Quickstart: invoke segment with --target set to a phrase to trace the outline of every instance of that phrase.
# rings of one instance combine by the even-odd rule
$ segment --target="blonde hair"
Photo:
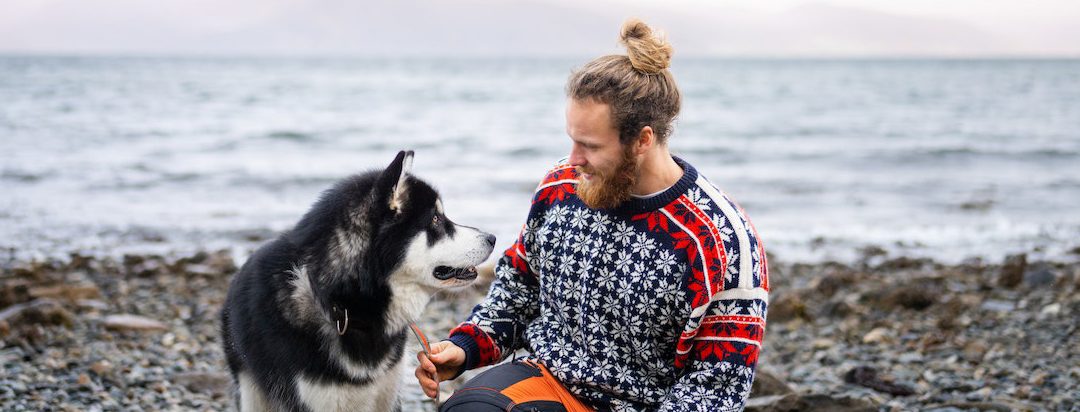
[[[629,19],[621,26],[620,43],[627,48],[628,55],[608,55],[593,60],[571,74],[566,85],[567,96],[580,100],[590,99],[610,105],[613,123],[618,130],[621,144],[628,144],[635,141],[645,126],[651,126],[659,142],[664,143],[673,131],[673,124],[681,106],[681,94],[669,69],[673,48],[663,37],[655,35],[650,27],[639,19]]]

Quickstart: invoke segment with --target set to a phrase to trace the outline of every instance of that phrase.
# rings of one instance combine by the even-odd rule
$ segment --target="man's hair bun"
[[[648,74],[658,74],[669,67],[673,50],[671,46],[663,37],[655,35],[650,27],[639,19],[631,18],[624,23],[621,30],[620,42],[627,48],[629,58],[635,70]]]

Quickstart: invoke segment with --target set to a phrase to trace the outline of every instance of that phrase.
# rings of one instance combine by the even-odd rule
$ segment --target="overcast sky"
[[[666,31],[680,55],[775,57],[802,56],[931,56],[960,57],[1055,56],[1080,57],[1080,1],[1074,0],[707,0],[179,0],[1,0],[0,5],[0,53],[326,55],[463,55],[470,56],[587,55],[616,51],[615,39],[619,25],[626,17],[637,16]]]

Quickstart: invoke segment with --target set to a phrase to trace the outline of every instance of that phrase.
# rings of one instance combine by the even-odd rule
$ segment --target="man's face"
[[[589,100],[580,100],[569,98],[566,111],[567,133],[572,140],[572,144],[569,161],[581,175],[581,180],[577,187],[577,193],[587,206],[594,209],[612,208],[629,199],[637,174],[637,164],[632,145],[622,145],[619,141],[619,135],[611,120],[610,105]]]

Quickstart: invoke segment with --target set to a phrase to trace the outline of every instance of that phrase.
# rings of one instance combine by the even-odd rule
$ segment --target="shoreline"
[[[1080,327],[1073,317],[1080,313],[1080,262],[1031,261],[1025,253],[992,264],[976,258],[952,266],[927,259],[884,256],[866,252],[858,263],[791,263],[770,261],[771,294],[765,342],[748,411],[828,410],[846,406],[855,410],[966,409],[1067,410],[1080,407]],[[68,259],[28,260],[6,259],[0,266],[0,358],[5,366],[0,383],[0,410],[110,410],[126,408],[219,410],[231,408],[230,381],[219,344],[217,317],[231,275],[240,264],[232,249],[181,255],[128,255],[118,258],[69,254]],[[465,316],[487,289],[479,287],[458,295],[436,295],[417,324],[434,340],[443,336]],[[401,380],[404,410],[433,410],[433,403],[421,396],[410,374]],[[419,346],[410,340],[407,352],[417,352]],[[463,379],[445,384],[447,393]]]

